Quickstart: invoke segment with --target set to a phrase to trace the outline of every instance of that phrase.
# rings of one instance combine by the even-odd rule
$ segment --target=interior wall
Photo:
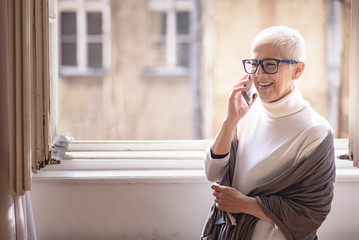
[[[202,183],[170,184],[166,183],[152,184],[95,184],[83,183],[79,184],[45,183],[34,181],[31,193],[38,239],[122,239],[134,239],[138,240],[145,239],[154,239],[158,240],[165,239],[199,239],[200,234],[212,200],[209,183]]]
[[[318,232],[319,239],[332,240],[336,240],[341,239],[345,240],[358,239],[359,233],[358,224],[358,220],[357,216],[359,215],[358,203],[359,197],[359,182],[336,182],[334,186],[335,188],[334,195],[334,199],[332,205],[332,209],[330,213]]]
[[[205,182],[199,183],[191,183],[123,184],[63,183],[59,181],[46,183],[35,179],[31,193],[38,240],[54,239],[110,239],[133,240],[149,239],[194,240],[199,238],[213,198],[209,183]],[[333,240],[342,239],[356,239],[359,234],[356,221],[359,212],[356,206],[359,199],[359,192],[352,191],[359,188],[359,182],[336,182],[335,187],[335,195],[331,212],[319,231],[319,239]]]

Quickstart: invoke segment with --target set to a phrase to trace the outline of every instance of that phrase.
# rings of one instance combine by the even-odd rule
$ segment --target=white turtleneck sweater
[[[308,102],[304,100],[300,92],[295,88],[291,93],[282,99],[273,103],[269,103],[257,100],[253,105],[247,114],[238,124],[237,131],[239,142],[236,159],[236,164],[232,183],[232,187],[245,194],[258,185],[269,181],[276,177],[286,170],[300,161],[314,151],[316,147],[320,144],[331,130],[330,126],[327,121],[313,110]],[[211,181],[217,181],[224,174],[229,159],[229,155],[221,159],[213,159],[210,154],[210,150],[208,147],[204,161],[207,179]],[[252,239],[285,239],[280,230],[275,226],[263,220],[258,220]]]

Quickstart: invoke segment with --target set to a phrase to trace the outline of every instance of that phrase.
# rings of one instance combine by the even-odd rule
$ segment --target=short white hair
[[[272,26],[261,31],[254,39],[251,46],[252,54],[254,49],[259,43],[264,42],[268,42],[272,44],[280,49],[282,55],[287,59],[292,59],[304,62],[305,60],[305,41],[299,31],[285,26]]]

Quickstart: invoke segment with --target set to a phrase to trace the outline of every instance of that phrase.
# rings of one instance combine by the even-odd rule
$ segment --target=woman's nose
[[[263,66],[261,65],[259,65],[256,74],[255,72],[256,76],[261,76],[266,74],[263,69]]]

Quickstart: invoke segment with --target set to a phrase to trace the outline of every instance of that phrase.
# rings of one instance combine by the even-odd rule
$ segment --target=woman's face
[[[299,76],[295,75],[296,67],[290,67],[290,65],[285,63],[280,63],[279,66],[278,72],[274,74],[268,74],[264,72],[261,66],[258,66],[258,69],[256,73],[252,74],[253,81],[261,99],[266,102],[273,102],[281,99],[289,94],[294,89],[295,85],[295,81]],[[257,44],[253,50],[252,58],[259,60],[267,58],[284,59],[281,53],[279,48],[269,43],[262,42],[262,43]]]

